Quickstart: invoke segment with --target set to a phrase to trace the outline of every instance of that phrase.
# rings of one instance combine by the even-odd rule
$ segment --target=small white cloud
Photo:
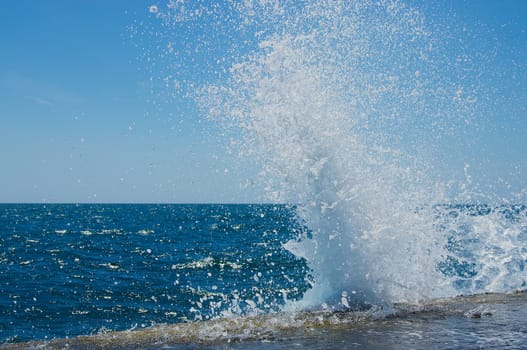
[[[26,76],[15,73],[10,73],[1,77],[0,78],[0,84],[7,86],[17,93],[21,96],[28,98],[41,105],[51,106],[56,105],[72,105],[81,103],[85,100],[81,96],[71,91],[47,82],[38,81]]]
[[[46,99],[40,97],[36,97],[33,99],[37,104],[45,106],[50,106],[50,107],[54,105],[53,103]]]

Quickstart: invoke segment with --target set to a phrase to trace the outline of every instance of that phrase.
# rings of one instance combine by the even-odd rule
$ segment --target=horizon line
[[[15,202],[5,201],[7,202],[0,201],[0,205],[291,205],[290,203],[274,202],[190,202],[123,202],[67,202],[69,201],[61,202],[60,201],[54,202]]]

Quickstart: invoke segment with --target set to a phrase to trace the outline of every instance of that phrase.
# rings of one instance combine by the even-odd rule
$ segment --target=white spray
[[[237,134],[241,131],[241,140],[237,140],[241,153],[258,161],[261,166],[261,180],[271,201],[296,204],[299,220],[309,228],[310,233],[286,244],[287,249],[308,261],[314,276],[313,286],[295,307],[348,306],[353,302],[413,302],[423,299],[456,295],[462,292],[503,291],[521,287],[525,280],[524,267],[518,267],[513,278],[495,271],[489,275],[483,259],[477,283],[460,284],[458,276],[449,275],[440,265],[455,254],[449,248],[452,230],[438,228],[434,203],[452,203],[447,186],[433,176],[434,141],[459,126],[470,122],[477,92],[463,87],[456,74],[463,62],[451,62],[438,47],[437,38],[427,30],[423,16],[399,1],[371,1],[255,2],[229,3],[241,39],[253,35],[247,50],[227,59],[233,61],[222,82],[205,85],[199,89],[199,100],[209,117],[223,122]],[[501,232],[487,226],[486,238],[499,241]],[[516,249],[513,261],[525,260],[525,251]],[[517,236],[526,229],[520,224],[513,235]],[[512,249],[501,249],[497,254],[507,255]],[[500,259],[487,260],[490,267]],[[501,246],[487,242],[485,246]]]

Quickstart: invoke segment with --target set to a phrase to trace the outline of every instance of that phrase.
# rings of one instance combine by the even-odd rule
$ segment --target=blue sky
[[[170,95],[158,82],[167,69],[156,52],[148,30],[156,25],[148,6],[155,4],[162,6],[162,2],[82,0],[18,0],[0,2],[0,202],[251,202],[260,200],[261,190],[256,186],[242,186],[248,180],[255,180],[256,168],[237,160],[236,156],[225,153],[226,141],[219,133],[215,126],[201,118],[191,104]],[[413,0],[412,4],[423,10],[428,17],[447,17],[454,11],[457,16],[451,20],[483,28],[499,39],[500,52],[494,62],[501,67],[516,63],[515,77],[504,76],[496,83],[504,93],[511,93],[516,105],[497,106],[491,119],[496,123],[486,128],[478,135],[479,143],[467,157],[481,158],[481,148],[487,154],[475,169],[486,174],[486,178],[509,177],[512,185],[519,189],[526,186],[527,156],[526,68],[527,64],[527,2],[520,0],[493,1],[459,0],[439,1],[429,8],[426,2]],[[464,159],[454,157],[453,162],[463,163]],[[488,45],[495,47],[490,37]]]
[[[233,175],[242,172],[225,153],[220,140],[214,138],[197,116],[180,116],[170,109],[168,96],[149,79],[156,74],[145,62],[149,49],[146,34],[140,32],[132,38],[133,28],[150,19],[149,2],[133,1],[28,1],[0,2],[0,42],[2,46],[0,58],[0,162],[0,202],[225,202],[248,201],[253,195],[240,190],[240,176]]]

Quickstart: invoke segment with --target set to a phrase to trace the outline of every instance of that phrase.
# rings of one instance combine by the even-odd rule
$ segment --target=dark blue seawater
[[[283,246],[286,242],[315,236],[296,220],[295,207],[284,205],[240,205],[2,204],[0,208],[0,343],[0,347],[19,348],[46,345],[41,341],[53,339],[49,348],[163,348],[173,346],[206,346],[212,348],[230,348],[233,342],[245,341],[240,348],[304,346],[315,349],[355,346],[370,349],[399,348],[463,348],[475,342],[484,347],[506,347],[521,349],[527,338],[523,321],[527,312],[526,294],[509,294],[526,288],[527,258],[527,206],[441,205],[433,207],[435,217],[431,218],[437,237],[446,236],[445,254],[435,269],[448,279],[460,294],[470,295],[465,300],[450,296],[443,300],[432,300],[418,306],[393,303],[385,312],[382,306],[361,303],[349,306],[345,300],[335,309],[282,312],[293,301],[302,300],[315,282],[306,260],[296,257]],[[326,260],[338,266],[340,262],[330,256]],[[487,291],[495,294],[477,297]],[[80,335],[93,337],[71,339]]]
[[[190,320],[204,320],[227,313],[240,314],[254,310],[277,310],[287,299],[298,299],[308,287],[305,279],[307,271],[305,261],[297,258],[281,247],[284,242],[298,235],[299,228],[289,207],[280,205],[73,205],[54,204],[38,205],[0,205],[0,342],[77,336],[113,330],[140,328],[159,323],[175,323]]]

